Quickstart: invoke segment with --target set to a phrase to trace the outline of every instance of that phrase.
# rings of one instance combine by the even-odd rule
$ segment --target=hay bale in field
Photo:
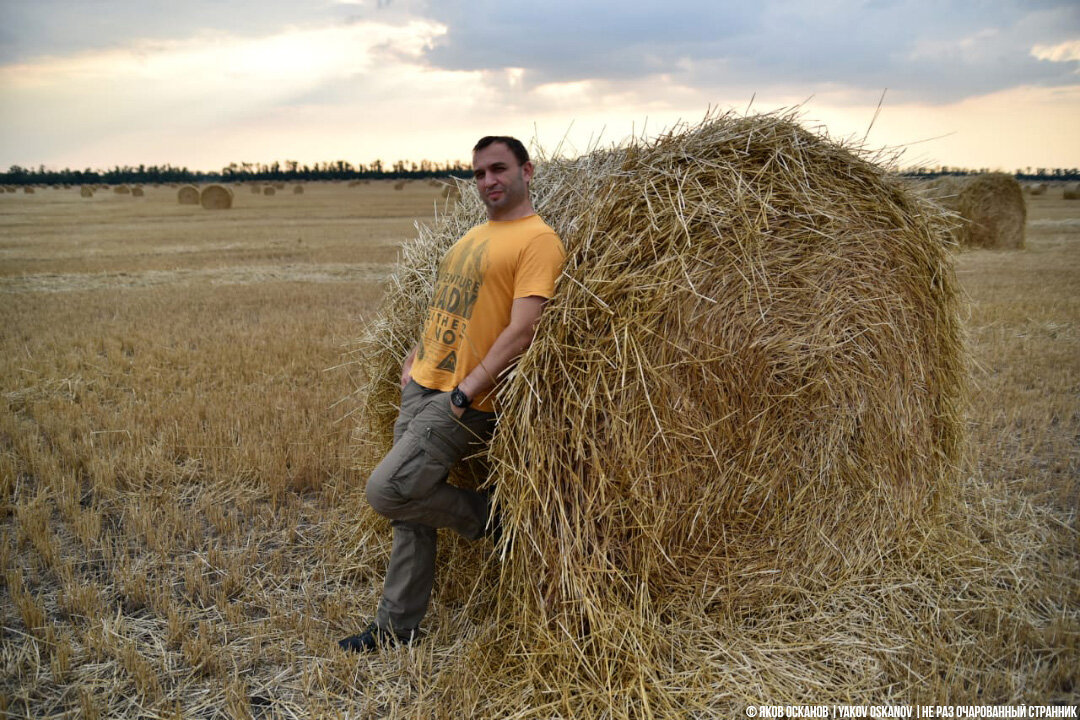
[[[260,194],[262,191],[262,186],[259,184],[252,184],[250,187],[251,194]]]
[[[29,186],[24,186],[23,189],[24,194],[33,194],[35,193],[35,189],[33,187]]]
[[[131,194],[131,189],[126,185],[119,185],[114,187],[114,194]]]
[[[361,181],[359,180],[353,180],[349,182],[348,181],[347,187],[352,188],[361,185]]]
[[[944,177],[922,184],[924,194],[957,216],[949,236],[962,247],[1001,249],[1020,249],[1025,246],[1026,204],[1019,182],[1012,176],[1002,173],[979,174],[981,175]]]
[[[1047,188],[1047,183],[1039,183],[1028,186],[1031,195],[1037,196],[1046,194]]]
[[[180,187],[177,194],[179,203],[182,205],[198,205],[200,202],[200,191],[195,185],[185,185]]]
[[[202,189],[199,198],[199,202],[204,209],[212,210],[231,209],[233,200],[233,193],[232,189],[222,185],[212,184]]]
[[[967,178],[956,198],[956,208],[964,222],[959,229],[958,241],[964,246],[999,249],[1020,249],[1025,247],[1026,206],[1019,184],[1013,176],[1002,173],[991,173]]]
[[[88,186],[84,186],[80,188],[80,193],[81,197],[86,198],[93,197],[94,193],[93,189]]]
[[[1080,185],[1070,187],[1066,187],[1063,191],[1063,199],[1070,200],[1075,200],[1080,199]]]
[[[961,401],[964,373],[956,283],[942,234],[947,221],[940,208],[907,192],[883,169],[784,117],[723,116],[647,143],[539,166],[532,186],[535,207],[567,244],[568,261],[532,345],[500,390],[501,417],[489,451],[496,504],[504,522],[497,585],[488,586],[495,619],[484,647],[466,656],[469,676],[491,678],[487,689],[515,707],[543,706],[547,687],[562,691],[561,716],[645,716],[642,707],[674,709],[716,697],[715,677],[745,664],[743,655],[718,652],[721,618],[758,617],[871,572],[918,520],[950,495],[962,446]],[[357,361],[369,379],[361,391],[362,436],[381,439],[368,455],[368,470],[389,446],[401,360],[417,338],[441,255],[465,230],[485,218],[476,193],[466,193],[456,207],[402,251],[402,265],[391,278],[382,310],[358,348]],[[444,562],[459,574],[471,557],[462,550]]]
[[[131,188],[131,195],[134,197],[143,197],[145,194],[143,187],[136,186]]]
[[[455,203],[460,199],[462,191],[456,179],[450,183],[441,183],[443,186],[440,192],[440,198],[447,203]]]
[[[393,188],[397,191],[403,190],[407,182],[403,181],[397,181],[399,182],[395,182]]]
[[[272,185],[265,185],[262,192],[264,196],[274,196],[276,193],[276,188]]]
[[[304,193],[304,189],[303,185],[299,184],[298,184],[294,186],[293,191],[294,194],[302,194]]]

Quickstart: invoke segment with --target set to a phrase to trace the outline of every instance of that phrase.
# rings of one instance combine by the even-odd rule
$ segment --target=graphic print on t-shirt
[[[429,314],[420,343],[418,358],[423,360],[429,352],[439,359],[436,364],[437,369],[452,373],[456,370],[458,350],[472,315],[486,269],[488,240],[474,237],[457,245],[448,252],[441,262]]]

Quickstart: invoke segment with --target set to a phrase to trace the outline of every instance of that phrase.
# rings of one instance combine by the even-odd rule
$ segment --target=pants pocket
[[[443,441],[433,433],[425,433],[405,441],[410,443],[412,449],[394,475],[394,482],[398,492],[402,497],[414,500],[422,499],[430,495],[441,484],[446,482],[452,465],[456,460]]]

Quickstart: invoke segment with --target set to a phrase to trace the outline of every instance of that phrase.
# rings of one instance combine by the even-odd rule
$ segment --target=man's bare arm
[[[527,349],[534,339],[536,327],[547,299],[539,296],[530,296],[524,298],[514,299],[512,306],[509,324],[500,334],[482,361],[457,387],[466,395],[473,400],[490,389],[506,369]],[[459,417],[464,411],[454,407],[455,412]]]
[[[407,385],[411,377],[411,371],[419,346],[417,343],[413,348],[404,361],[403,361],[400,380],[401,386],[403,388]]]

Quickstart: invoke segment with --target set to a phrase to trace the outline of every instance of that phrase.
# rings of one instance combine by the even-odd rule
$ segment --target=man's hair
[[[479,140],[473,150],[474,154],[494,143],[503,143],[508,147],[518,161],[522,166],[530,161],[529,155],[527,150],[521,141],[513,137],[507,136],[485,136]]]

